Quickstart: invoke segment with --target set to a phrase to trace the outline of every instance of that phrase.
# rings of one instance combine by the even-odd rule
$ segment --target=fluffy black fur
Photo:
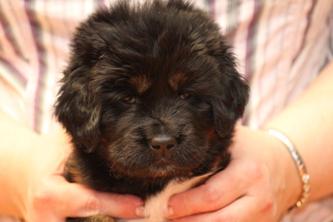
[[[228,147],[231,143],[235,122],[242,115],[248,96],[248,87],[241,78],[235,67],[234,57],[220,33],[218,26],[204,13],[183,0],[170,0],[166,1],[154,0],[142,5],[131,5],[126,1],[121,1],[109,8],[100,10],[79,26],[72,42],[72,54],[64,76],[56,105],[56,115],[71,136],[75,148],[72,159],[69,163],[69,179],[83,183],[101,191],[133,194],[145,198],[160,191],[172,179],[185,179],[225,167],[229,161]],[[176,140],[171,148],[161,152],[152,147],[151,140],[157,135],[168,135]]]

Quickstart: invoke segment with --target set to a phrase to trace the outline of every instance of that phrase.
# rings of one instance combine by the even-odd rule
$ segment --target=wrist
[[[302,177],[304,174],[299,171],[300,164],[295,162],[301,157],[293,152],[297,152],[294,147],[290,140],[286,137],[287,142],[286,142],[274,133],[276,131],[271,131],[265,132],[270,138],[272,146],[271,148],[276,152],[274,160],[275,164],[275,171],[279,173],[283,179],[281,188],[280,192],[281,204],[283,211],[287,211],[299,205],[302,198],[304,193]]]
[[[305,164],[300,154],[296,148],[293,142],[282,132],[278,130],[274,129],[268,129],[267,132],[269,135],[273,137],[284,145],[294,163],[294,165],[297,170],[299,178],[302,184],[302,192],[298,200],[293,208],[301,208],[307,201],[309,197],[310,193],[310,175],[309,175]]]
[[[232,150],[232,154],[234,159],[246,157],[261,164],[264,164],[268,170],[269,180],[271,189],[270,191],[273,196],[274,202],[277,208],[278,214],[283,214],[295,204],[299,198],[299,196],[302,192],[302,186],[297,169],[290,155],[283,144],[263,130],[254,130],[246,127],[238,126],[236,129],[234,144]]]

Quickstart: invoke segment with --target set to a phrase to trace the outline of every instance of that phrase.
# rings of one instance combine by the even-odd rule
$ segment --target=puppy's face
[[[228,156],[226,147],[230,144],[234,123],[242,113],[247,99],[247,87],[240,78],[235,68],[233,57],[219,33],[218,27],[204,15],[187,4],[177,1],[167,3],[156,2],[136,10],[124,3],[106,11],[99,12],[93,16],[79,28],[73,42],[73,52],[70,64],[66,71],[56,108],[56,114],[71,135],[79,155],[91,156],[112,174],[134,178],[162,178],[186,177],[206,172],[220,165]]]
[[[95,68],[95,78],[99,78],[98,82],[91,83],[93,88],[100,88],[95,94],[99,97],[100,115],[99,123],[101,140],[95,152],[107,162],[112,170],[129,176],[150,177],[189,176],[197,168],[210,160],[213,164],[212,154],[222,154],[224,147],[214,147],[218,140],[214,122],[212,99],[220,93],[218,79],[213,67],[208,72],[207,67],[192,67],[198,62],[186,57],[183,61],[179,60],[167,65],[163,64],[165,60],[149,58],[157,69],[150,70],[152,64],[142,63],[140,69],[126,70],[121,76],[118,70],[112,74],[113,66],[109,65],[112,61],[112,56],[105,56]]]

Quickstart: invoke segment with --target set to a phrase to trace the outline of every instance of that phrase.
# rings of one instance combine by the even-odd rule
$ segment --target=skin
[[[235,142],[232,148],[233,159],[229,167],[213,177],[203,185],[172,197],[169,202],[169,218],[176,222],[200,222],[204,221],[235,222],[246,222],[250,221],[263,222],[277,222],[285,212],[296,203],[301,194],[301,182],[295,165],[284,145],[279,141],[262,130],[252,130],[245,127],[237,126]],[[333,104],[332,100],[333,94],[333,63],[331,63],[319,76],[304,94],[277,116],[267,123],[264,128],[272,128],[277,129],[285,133],[295,145],[303,158],[311,176],[311,201],[333,194],[333,178],[331,174],[333,167],[332,161],[333,157]]]
[[[68,140],[65,133],[61,130],[51,135],[38,135],[27,128],[11,120],[0,112],[0,134],[4,135],[1,140],[0,153],[0,185],[1,189],[0,208],[0,215],[8,215],[24,219],[29,222],[62,222],[67,216],[89,216],[101,213],[123,218],[136,218],[136,209],[142,205],[142,201],[138,198],[132,196],[100,193],[78,184],[72,183],[68,183],[61,174],[63,167],[63,163],[69,153],[70,148]]]

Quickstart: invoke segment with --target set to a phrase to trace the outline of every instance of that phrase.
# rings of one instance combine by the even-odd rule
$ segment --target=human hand
[[[60,140],[59,136],[53,137],[48,136],[43,138],[42,144],[49,147],[42,147],[36,154],[34,170],[34,181],[31,185],[31,194],[29,199],[27,221],[32,222],[64,222],[66,217],[86,217],[98,214],[108,215],[119,218],[136,218],[136,209],[144,203],[138,198],[133,196],[104,193],[97,192],[79,184],[67,182],[62,175],[64,163],[68,154],[67,149],[63,149],[63,152],[59,152],[61,148],[70,144]]]
[[[301,191],[301,186],[296,169],[289,154],[281,143],[264,132],[252,130],[239,126],[236,131],[234,143],[231,148],[232,160],[229,166],[224,170],[213,176],[204,184],[183,193],[174,195],[169,201],[170,213],[169,218],[175,222],[203,222],[201,221],[238,222],[277,222],[282,216],[297,200]]]
[[[44,180],[36,190],[32,198],[32,203],[30,211],[29,220],[35,222],[42,222],[46,221],[51,222],[64,222],[66,217],[86,217],[99,214],[106,215],[112,215],[112,217],[123,218],[136,218],[135,209],[142,204],[137,198],[128,195],[123,195],[100,193],[89,189],[79,184],[69,183],[61,176],[55,174],[45,178]]]

